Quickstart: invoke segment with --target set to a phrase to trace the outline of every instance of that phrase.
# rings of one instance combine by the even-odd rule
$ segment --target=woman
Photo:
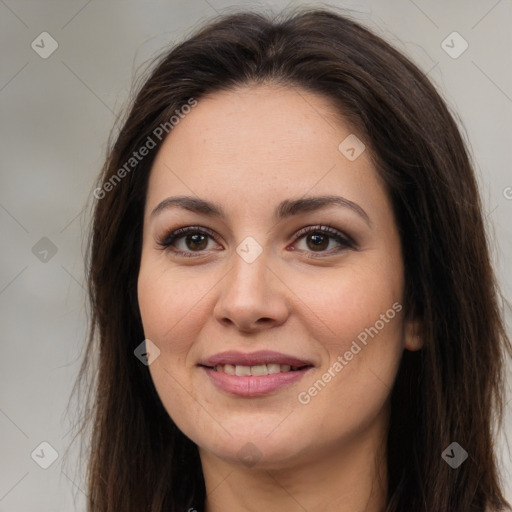
[[[277,21],[256,13],[235,14],[216,19],[161,57],[138,93],[105,163],[97,188],[90,252],[91,335],[81,377],[97,367],[89,467],[89,511],[279,510],[397,512],[456,512],[502,510],[508,505],[501,489],[493,447],[494,417],[500,418],[503,401],[503,362],[510,349],[499,310],[474,173],[459,132],[442,99],[419,69],[376,35],[332,10],[303,10]]]

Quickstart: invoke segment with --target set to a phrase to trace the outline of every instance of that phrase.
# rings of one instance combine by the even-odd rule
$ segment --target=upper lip
[[[199,365],[211,367],[227,364],[243,366],[253,366],[265,364],[272,364],[288,365],[297,367],[308,366],[312,366],[312,362],[286,354],[273,351],[258,351],[249,353],[245,353],[236,351],[228,351],[219,353],[200,361]]]

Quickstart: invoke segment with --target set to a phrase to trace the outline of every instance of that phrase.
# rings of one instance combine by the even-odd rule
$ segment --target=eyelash
[[[307,235],[320,233],[329,235],[329,237],[340,243],[341,247],[328,251],[310,252],[306,257],[314,259],[317,258],[326,257],[321,255],[323,253],[329,256],[347,248],[351,249],[355,249],[355,243],[351,238],[332,227],[327,225],[320,225],[316,226],[310,226],[303,228],[296,233],[295,237],[294,244]],[[215,235],[213,231],[207,228],[200,226],[188,226],[172,231],[164,236],[162,239],[158,240],[158,244],[163,250],[167,250],[178,256],[187,257],[200,257],[204,250],[196,251],[183,251],[170,248],[173,243],[187,235],[192,234],[206,234],[215,240]]]

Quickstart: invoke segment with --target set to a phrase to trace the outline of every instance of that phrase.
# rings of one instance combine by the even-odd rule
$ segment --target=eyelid
[[[294,234],[295,242],[300,238],[306,234],[310,233],[310,232],[314,233],[318,232],[330,235],[332,238],[336,238],[341,239],[345,242],[351,246],[356,246],[356,242],[349,235],[342,231],[328,224],[320,224],[316,225],[312,225],[304,227]]]
[[[190,226],[186,226],[179,228],[173,230],[167,231],[165,235],[157,240],[158,244],[164,248],[167,248],[171,243],[180,238],[190,233],[203,232],[207,234],[216,240],[216,233],[212,230],[203,226],[195,225]]]

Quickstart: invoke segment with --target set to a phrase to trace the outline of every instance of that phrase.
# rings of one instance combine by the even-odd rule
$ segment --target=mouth
[[[218,354],[200,362],[198,365],[217,389],[225,393],[242,397],[259,397],[274,393],[284,387],[297,382],[315,366],[312,362],[289,355],[271,351],[262,351],[250,353],[236,352],[232,351]]]
[[[311,363],[299,366],[293,366],[285,364],[273,363],[268,364],[261,364],[249,366],[247,365],[220,364],[213,366],[199,365],[217,372],[219,372],[234,376],[246,377],[249,376],[262,376],[274,374],[293,372],[305,369],[312,367]]]
[[[304,368],[313,366],[313,362],[290,355],[274,351],[259,351],[248,353],[233,351],[229,351],[216,354],[204,360],[200,361],[199,365],[213,370],[231,375],[244,376],[259,376],[280,373],[285,373],[291,371],[297,371]]]

